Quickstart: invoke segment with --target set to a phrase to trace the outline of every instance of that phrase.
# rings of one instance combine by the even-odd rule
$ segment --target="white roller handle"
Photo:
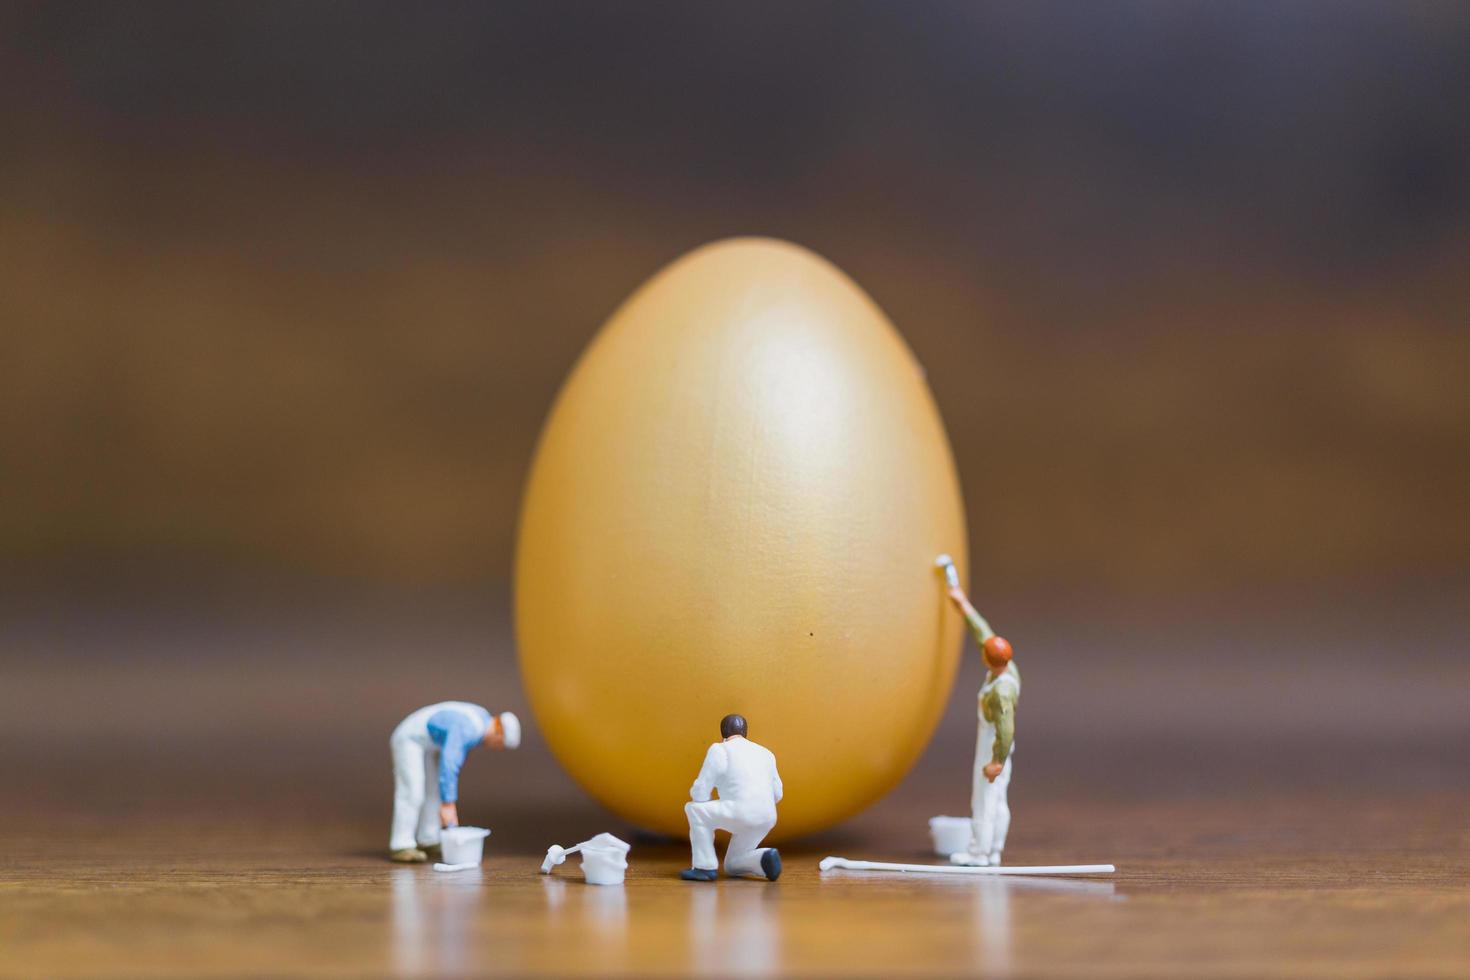
[[[955,865],[906,864],[851,860],[841,857],[829,856],[820,862],[819,867],[821,871],[836,869],[871,871],[908,872],[971,875],[1069,875],[1110,874],[1115,872],[1115,865],[1109,864],[1043,866],[990,866],[986,867]]]
[[[553,845],[549,848],[540,870],[544,874],[549,874],[553,867],[560,865],[565,861],[566,856],[580,851],[586,842],[582,842],[570,848],[563,848],[558,845]]]

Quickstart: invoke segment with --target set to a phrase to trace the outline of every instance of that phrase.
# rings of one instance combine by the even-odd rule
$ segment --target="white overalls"
[[[684,806],[690,829],[693,868],[713,871],[719,866],[714,844],[714,830],[725,830],[732,834],[725,858],[726,875],[766,877],[760,863],[767,849],[758,845],[776,824],[776,805],[784,795],[774,756],[769,750],[743,737],[733,737],[710,747],[699,775],[691,789],[692,801]],[[718,790],[719,799],[711,800],[712,790]]]
[[[440,711],[451,710],[462,713],[474,722],[482,736],[490,723],[490,713],[480,706],[465,702],[448,701],[430,705],[413,712],[396,727],[389,740],[394,770],[394,806],[389,849],[394,851],[438,844],[440,840],[439,749],[428,730],[429,719]]]
[[[994,781],[987,780],[983,772],[984,767],[991,762],[996,735],[996,725],[984,717],[983,703],[987,696],[1000,685],[1010,685],[1012,697],[1018,699],[1020,688],[1019,673],[1009,665],[998,677],[988,678],[979,693],[979,721],[973,777],[972,804],[972,836],[968,856],[975,863],[999,865],[1010,822],[1007,793],[1012,771],[1012,757],[1016,748],[1013,741],[1001,772]]]

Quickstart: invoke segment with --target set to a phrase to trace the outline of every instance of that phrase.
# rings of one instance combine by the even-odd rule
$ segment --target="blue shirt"
[[[477,725],[464,711],[445,709],[432,714],[426,723],[431,741],[440,748],[439,775],[439,785],[440,797],[443,802],[456,802],[459,773],[469,750],[480,744],[489,723],[489,716],[487,711],[484,724]]]

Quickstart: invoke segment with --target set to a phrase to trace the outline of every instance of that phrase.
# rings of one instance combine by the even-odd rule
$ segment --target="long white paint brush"
[[[985,866],[909,864],[862,861],[830,856],[823,859],[819,865],[821,872],[836,869],[867,871],[978,875],[1075,875],[1110,874],[1115,872],[1115,866],[1111,864],[1041,866]]]

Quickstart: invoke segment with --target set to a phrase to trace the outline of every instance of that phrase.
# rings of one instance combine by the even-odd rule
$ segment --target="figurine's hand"
[[[441,822],[441,826],[445,828],[457,827],[459,823],[457,812],[457,805],[453,802],[443,802],[439,809],[439,814]]]
[[[947,589],[949,598],[957,605],[963,607],[967,598],[962,588],[957,587]]]
[[[989,782],[993,782],[1001,773],[1004,767],[1002,763],[992,762],[983,767],[982,773]]]

